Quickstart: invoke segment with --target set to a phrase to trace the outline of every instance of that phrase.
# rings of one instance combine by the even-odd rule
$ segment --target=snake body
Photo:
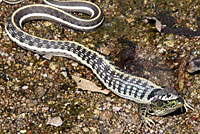
[[[2,0],[6,3],[11,4],[17,4],[23,2],[23,0]]]
[[[162,116],[168,114],[176,110],[181,107],[186,107],[192,108],[185,100],[176,90],[165,87],[166,88],[161,87],[146,79],[140,77],[134,76],[124,72],[115,66],[112,62],[108,60],[102,55],[97,52],[90,49],[79,43],[71,41],[58,41],[41,38],[32,35],[28,33],[23,30],[23,24],[28,21],[33,20],[39,19],[53,21],[60,24],[65,25],[74,29],[82,31],[87,31],[95,28],[101,25],[104,19],[104,16],[101,9],[93,3],[86,1],[73,1],[67,2],[51,0],[44,0],[45,4],[36,4],[24,6],[14,11],[7,19],[5,27],[7,33],[11,40],[17,43],[21,47],[27,50],[40,54],[45,55],[60,56],[70,58],[75,60],[85,65],[90,68],[93,72],[103,84],[107,88],[119,96],[133,101],[139,105],[140,114],[146,122],[153,122],[145,116],[148,114]],[[66,12],[64,11],[75,12],[81,12],[90,15],[89,19],[80,18]]]

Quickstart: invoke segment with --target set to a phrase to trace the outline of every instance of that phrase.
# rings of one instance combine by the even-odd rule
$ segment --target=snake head
[[[149,114],[159,116],[163,116],[171,113],[175,111],[180,108],[184,107],[186,110],[187,112],[187,108],[189,108],[193,110],[192,106],[188,103],[186,101],[177,91],[166,87],[162,88],[164,89],[159,89],[155,90],[154,94],[151,98],[151,102],[149,112]]]

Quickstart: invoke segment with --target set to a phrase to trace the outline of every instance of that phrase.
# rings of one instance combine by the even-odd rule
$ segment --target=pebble
[[[61,73],[66,79],[67,75],[67,72],[63,71]]]
[[[40,75],[44,77],[45,77],[49,76],[45,73],[43,74]]]
[[[115,129],[108,133],[111,134],[123,134],[124,128],[125,127],[119,127]]]
[[[27,65],[26,70],[31,71],[32,70],[32,66],[28,66]]]
[[[15,91],[19,91],[20,89],[20,87],[16,85],[15,84],[14,89]]]
[[[93,132],[96,132],[97,130],[97,128],[91,127],[90,126],[90,130]]]
[[[164,122],[165,121],[161,119],[159,122],[159,124],[163,124]]]
[[[47,106],[42,108],[42,112],[45,112],[49,110],[49,107]]]
[[[43,66],[47,64],[47,60],[44,60],[40,62],[40,65]]]
[[[45,21],[44,23],[45,27],[50,27],[48,26],[52,25],[52,23],[48,21]]]
[[[40,125],[37,127],[41,128],[42,126],[42,124],[38,124]]]
[[[59,68],[59,64],[56,62],[52,62],[49,64],[49,68],[54,71]]]
[[[61,126],[63,122],[61,118],[59,117],[56,117],[48,119],[47,123],[45,124],[49,125],[48,124],[56,127]]]
[[[96,115],[99,115],[100,111],[97,109],[95,109],[93,113]]]
[[[164,42],[163,43],[169,47],[174,47],[174,43],[175,44],[173,40],[169,40]]]
[[[200,122],[199,125],[195,127],[194,128],[195,131],[200,132]],[[198,132],[198,134],[199,134],[199,133]]]
[[[105,55],[109,55],[111,51],[111,49],[107,47],[101,47],[97,50],[100,52]]]
[[[88,47],[90,48],[94,48],[96,46],[94,44],[88,43]]]
[[[35,93],[36,93],[38,98],[40,98],[44,96],[46,92],[47,89],[39,86],[39,87],[35,89]]]
[[[161,47],[158,51],[158,53],[162,54],[162,53],[166,52],[166,49],[162,48]]]
[[[10,87],[15,84],[10,81],[8,81],[7,84],[8,87]]]
[[[122,107],[114,106],[113,105],[113,110],[114,112],[118,112]]]
[[[89,129],[86,127],[84,127],[83,130],[83,132],[87,132],[85,133],[89,132]]]
[[[79,64],[77,62],[73,62],[71,65],[74,67],[77,67]]]
[[[150,133],[155,133],[155,131],[154,130],[150,130]]]
[[[38,61],[40,59],[40,55],[38,54],[34,54],[34,56]]]
[[[24,90],[28,89],[28,86],[26,85],[21,88]]]
[[[163,133],[164,132],[161,128],[159,131],[159,133]]]
[[[111,102],[111,97],[106,97],[106,101],[109,102]]]
[[[103,120],[109,120],[112,116],[112,112],[108,111],[104,110],[106,111],[102,111],[100,114],[100,118]]]
[[[131,109],[132,105],[131,106],[130,104],[125,106],[129,109]]]
[[[20,119],[25,118],[26,114],[25,113],[21,113],[18,117],[18,119]]]
[[[21,133],[23,134],[27,132],[27,130],[20,130],[20,134]]]

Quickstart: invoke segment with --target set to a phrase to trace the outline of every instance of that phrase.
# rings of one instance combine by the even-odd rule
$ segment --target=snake
[[[103,55],[93,50],[88,48],[82,44],[72,41],[63,41],[51,40],[35,36],[28,33],[23,29],[23,25],[27,22],[34,20],[45,20],[52,21],[61,25],[66,26],[79,31],[89,31],[101,26],[104,21],[104,15],[102,9],[94,3],[87,1],[75,0],[71,1],[43,0],[44,4],[36,4],[26,5],[19,8],[14,11],[8,16],[5,24],[5,28],[6,32],[10,39],[24,49],[43,55],[60,56],[72,59],[86,66],[92,70],[92,71],[105,87],[110,90],[115,94],[125,99],[135,102],[138,106],[139,115],[144,122],[150,125],[156,123],[147,115],[160,116],[164,116],[174,112],[178,109],[182,108],[193,110],[193,108],[190,103],[186,101],[180,93],[174,89],[169,87],[165,87],[155,84],[155,83],[144,78],[135,76],[130,74],[115,66],[113,62],[109,60]],[[76,12],[83,13],[89,15],[89,18],[81,18],[71,13]],[[3,0],[8,1],[10,0]]]

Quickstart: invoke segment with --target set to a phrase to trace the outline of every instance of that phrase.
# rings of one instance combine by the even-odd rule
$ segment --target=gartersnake
[[[140,77],[134,76],[124,72],[115,66],[112,62],[108,60],[102,55],[97,52],[90,49],[79,43],[71,41],[58,41],[41,38],[31,35],[23,30],[23,24],[28,21],[38,19],[48,20],[56,22],[60,24],[65,25],[74,29],[82,31],[87,31],[95,28],[102,24],[104,17],[102,11],[98,6],[93,3],[86,1],[72,1],[68,2],[52,0],[44,0],[45,4],[36,4],[24,6],[14,11],[7,19],[5,27],[7,33],[11,40],[17,43],[20,47],[42,55],[61,56],[73,59],[89,67],[98,78],[106,87],[119,96],[133,101],[139,105],[140,116],[148,123],[153,123],[152,120],[146,117],[148,114],[160,116],[166,115],[173,112],[179,108],[183,107],[193,109],[185,100],[176,90],[165,87],[161,87],[146,79]],[[65,12],[65,11],[76,12],[81,12],[90,15],[90,19],[85,19],[77,17],[71,14]]]

